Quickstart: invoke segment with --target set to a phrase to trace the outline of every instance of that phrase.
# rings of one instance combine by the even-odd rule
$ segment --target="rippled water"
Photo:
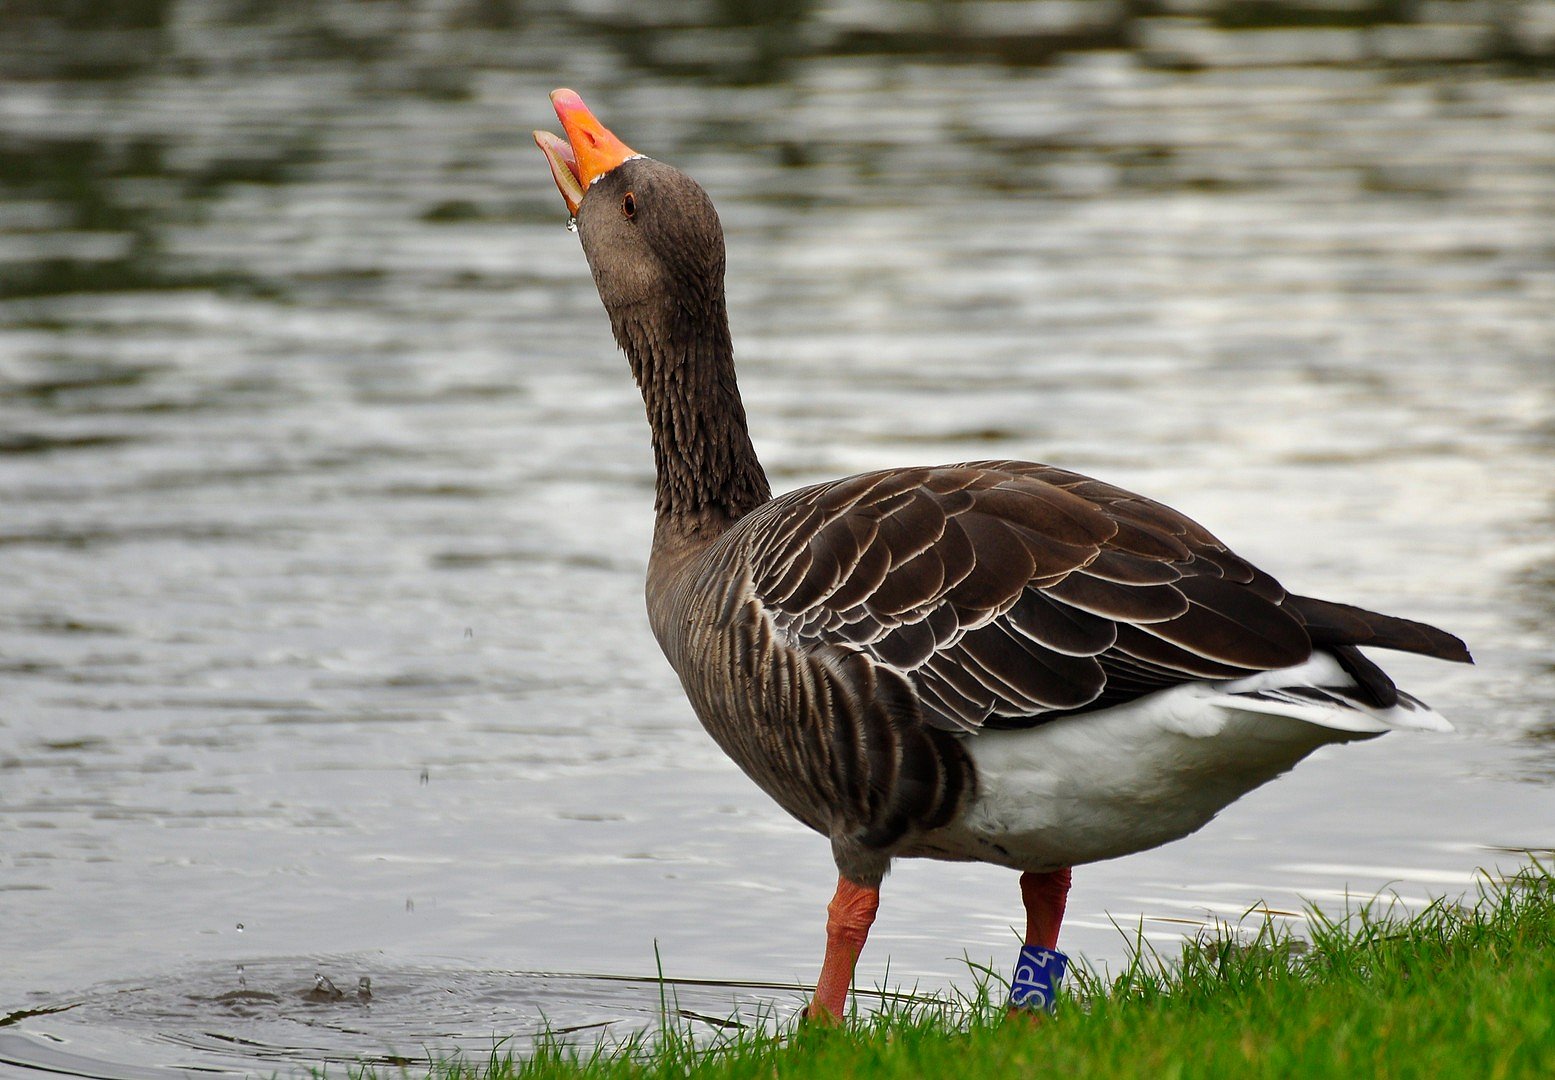
[[[675,5],[324,3],[299,16],[252,4],[144,2],[71,24],[23,3],[0,50],[0,801],[0,1062],[102,1077],[283,1069],[303,1063],[525,1046],[544,1021],[589,1033],[655,1023],[660,963],[692,1017],[788,1015],[815,971],[833,873],[827,847],[769,805],[700,732],[647,631],[640,592],[650,526],[651,466],[640,406],[529,128],[551,124],[545,92],[570,84],[632,145],[688,168],[712,192],[729,232],[731,311],[756,440],[778,488],[876,466],[1012,455],[1090,471],[1180,506],[1297,589],[1438,622],[1468,638],[1480,662],[1472,671],[1401,656],[1389,668],[1457,724],[1456,736],[1391,738],[1325,753],[1183,843],[1078,872],[1065,941],[1097,965],[1117,961],[1136,932],[1164,941],[1263,902],[1283,912],[1391,888],[1410,900],[1473,888],[1474,875],[1555,847],[1555,513],[1555,81],[1539,59],[1539,3],[1499,39],[1461,22],[1239,28],[1212,3],[1141,21],[1103,5],[721,5],[691,26]],[[1013,875],[985,867],[903,864],[893,876],[858,979],[912,988],[971,982],[962,955],[1006,965],[1020,908]],[[309,997],[320,972],[345,996]]]

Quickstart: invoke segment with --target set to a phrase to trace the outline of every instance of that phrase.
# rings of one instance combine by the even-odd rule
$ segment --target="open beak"
[[[573,90],[559,89],[550,93],[551,101],[566,134],[566,141],[545,131],[535,131],[532,137],[546,156],[554,179],[571,213],[575,215],[587,189],[596,179],[628,160],[640,156],[623,143],[597,120]]]

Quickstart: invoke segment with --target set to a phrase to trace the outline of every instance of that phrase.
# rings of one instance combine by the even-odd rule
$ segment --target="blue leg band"
[[[1051,1012],[1054,1007],[1056,992],[1067,969],[1069,958],[1061,951],[1026,944],[1021,949],[1011,980],[1010,1007],[1039,1009]]]

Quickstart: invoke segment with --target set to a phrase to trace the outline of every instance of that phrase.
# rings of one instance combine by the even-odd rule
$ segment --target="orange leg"
[[[1021,893],[1027,916],[1025,943],[1048,949],[1056,949],[1072,875],[1071,869],[1066,867],[1054,871],[1042,873],[1023,873],[1020,880]]]
[[[1025,943],[1017,968],[1035,958],[1028,958],[1028,953],[1035,949],[1055,952],[1071,880],[1071,869],[1066,867],[1054,871],[1041,873],[1023,873],[1020,882],[1022,897],[1027,916]],[[1035,981],[1048,987],[1033,997],[1030,982],[1037,974],[1035,969],[1025,973],[1027,983],[1022,984],[1022,972],[1018,970],[1012,978],[1012,1002],[1007,1015],[1025,1022],[1038,1022],[1051,1007],[1051,989],[1063,975],[1063,969],[1060,965],[1055,976],[1049,975]],[[1019,993],[1020,1004],[1015,1004]]]
[[[855,965],[876,915],[879,901],[879,888],[860,886],[840,876],[836,892],[828,907],[827,941],[824,959],[814,998],[805,1015],[808,1020],[835,1023],[843,1015]]]

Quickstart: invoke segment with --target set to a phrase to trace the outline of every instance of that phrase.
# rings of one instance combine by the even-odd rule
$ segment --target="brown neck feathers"
[[[702,298],[692,307],[681,301],[659,305],[635,305],[616,314],[613,320],[616,338],[627,355],[643,395],[651,432],[657,472],[656,511],[662,524],[668,519],[728,525],[770,498],[770,487],[749,437],[745,413],[736,382],[731,341],[724,299],[720,296]]]

